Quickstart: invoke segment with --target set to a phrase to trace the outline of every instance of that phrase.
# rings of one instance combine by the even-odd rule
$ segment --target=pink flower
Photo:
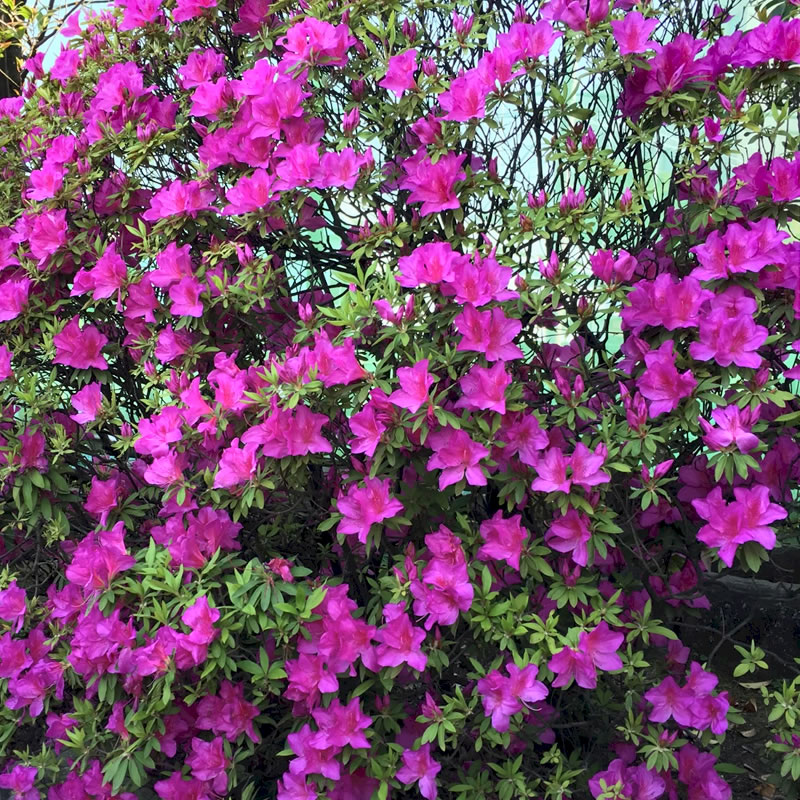
[[[719,547],[718,556],[728,567],[732,567],[736,551],[739,545],[751,541],[756,541],[768,550],[773,549],[776,543],[775,533],[768,523],[787,518],[787,511],[781,506],[770,502],[768,487],[760,485],[752,488],[742,488],[738,487],[734,489],[735,501],[729,504],[722,499],[722,488],[717,487],[704,499],[692,499],[692,505],[700,516],[707,524],[702,527],[697,535],[698,540],[710,547]]]
[[[155,353],[156,358],[165,363],[173,363],[186,353],[193,342],[193,338],[191,334],[186,331],[181,330],[177,331],[173,328],[172,324],[168,324],[164,330],[159,334]]]
[[[503,301],[519,298],[519,293],[508,288],[512,275],[512,269],[499,264],[492,254],[482,258],[479,253],[474,253],[471,258],[462,257],[455,267],[453,276],[446,279],[446,285],[442,287],[443,294],[447,296],[455,295],[455,302],[461,305],[470,304],[478,308],[492,301]]]
[[[691,706],[695,699],[693,693],[679,687],[672,677],[668,676],[657,686],[645,693],[644,698],[654,706],[649,713],[648,719],[653,722],[667,722],[672,716],[680,726],[689,726],[692,722]]]
[[[690,744],[686,744],[677,752],[678,764],[678,778],[689,787],[688,800],[730,800],[732,795],[730,786],[717,774],[714,768],[716,759],[711,753],[702,753]]]
[[[595,774],[589,781],[590,790],[594,798],[607,797],[607,791],[603,789],[603,785],[612,792],[617,785],[621,785],[619,797],[637,798],[635,800],[656,800],[662,796],[666,788],[666,783],[659,775],[645,765],[631,766],[624,759],[618,758],[612,761],[607,770]]]
[[[364,154],[358,154],[349,146],[338,152],[326,151],[322,156],[312,185],[319,188],[338,187],[353,189],[359,177],[362,167],[369,169],[374,164],[371,149],[367,150]]]
[[[319,172],[320,159],[319,144],[300,143],[283,152],[284,156],[278,163],[276,170],[279,179],[275,184],[276,188],[283,190],[307,186],[314,182]]]
[[[337,532],[345,534],[356,534],[360,542],[365,543],[372,525],[397,515],[404,509],[403,504],[395,498],[390,497],[389,491],[391,483],[389,479],[366,478],[364,487],[352,486],[346,496],[339,497],[337,503],[339,511],[344,515],[337,527]]]
[[[321,428],[329,421],[326,415],[313,413],[306,406],[298,406],[288,422],[286,433],[286,438],[289,455],[300,456],[315,453],[324,453],[331,452],[332,446],[321,433]]]
[[[493,727],[500,733],[508,730],[510,717],[524,709],[523,703],[535,703],[547,697],[547,689],[542,682],[535,680],[538,669],[533,663],[521,669],[511,662],[506,665],[509,678],[504,677],[498,670],[494,670],[476,683],[480,694],[486,716],[491,716]]]
[[[595,486],[610,482],[610,476],[602,470],[608,451],[604,444],[600,443],[596,446],[594,451],[590,451],[588,447],[582,442],[578,442],[570,458],[570,464],[572,471],[571,481],[573,485],[581,486],[587,491]]]
[[[489,449],[473,441],[465,431],[448,428],[429,435],[427,443],[434,453],[428,461],[426,470],[441,469],[442,471],[439,477],[439,490],[442,491],[447,487],[465,478],[468,484],[475,486],[486,486],[487,479],[478,463],[489,455]]]
[[[393,392],[388,398],[391,403],[401,408],[406,409],[415,414],[424,405],[429,402],[428,392],[435,379],[428,372],[428,358],[418,362],[412,367],[402,367],[397,370],[397,377],[401,388]]]
[[[405,91],[416,87],[414,76],[417,66],[416,58],[418,50],[412,49],[405,52],[391,57],[388,62],[385,77],[379,81],[378,85],[394,93],[397,97],[401,97]]]
[[[219,631],[214,627],[214,623],[220,619],[220,610],[210,607],[207,596],[203,595],[182,613],[181,620],[191,631],[184,641],[184,645],[187,649],[202,653],[202,657],[194,659],[195,663],[200,663],[205,657],[206,647],[219,635]]]
[[[498,34],[498,42],[499,46],[509,51],[510,57],[514,62],[530,59],[537,59],[547,55],[557,39],[564,35],[560,32],[556,32],[548,21],[540,20],[536,23],[514,22],[507,33]]]
[[[633,275],[638,265],[637,261],[631,254],[624,250],[619,250],[619,256],[615,259],[611,250],[600,250],[590,256],[590,263],[593,274],[611,286],[629,281]]]
[[[692,342],[689,347],[691,357],[702,362],[713,360],[722,367],[734,364],[740,367],[759,368],[762,360],[757,351],[764,343],[768,336],[767,327],[756,325],[751,317],[737,313],[732,316],[726,308],[715,308],[701,320],[698,341]]]
[[[290,772],[286,772],[278,782],[277,787],[277,800],[317,800],[318,796],[315,790],[316,786],[313,782],[309,784],[305,776],[299,775],[295,775]]]
[[[65,573],[67,580],[82,588],[85,596],[108,589],[116,575],[134,566],[137,561],[128,552],[124,542],[124,523],[120,520],[110,531],[90,532],[75,549],[72,560]]]
[[[197,85],[192,94],[192,105],[188,114],[194,117],[206,117],[211,120],[217,120],[220,113],[233,101],[233,92],[230,81],[224,76],[214,80],[206,81]]]
[[[332,747],[320,748],[312,744],[317,735],[311,728],[309,724],[304,724],[299,731],[289,734],[287,738],[288,744],[297,757],[291,760],[289,766],[290,772],[300,775],[318,773],[333,781],[338,781],[341,773],[341,764],[336,758],[338,750]]]
[[[441,769],[441,765],[430,756],[430,744],[426,744],[414,751],[407,749],[402,753],[403,767],[398,770],[395,777],[405,785],[413,784],[418,781],[420,794],[427,800],[436,800],[437,796],[436,776]]]
[[[556,551],[563,553],[569,553],[574,563],[580,566],[587,566],[588,558],[587,545],[591,538],[591,531],[588,517],[570,507],[565,514],[554,520],[545,535],[545,542]]]
[[[770,264],[784,265],[786,257],[783,241],[788,235],[783,232],[778,232],[775,219],[765,218],[747,228],[737,223],[730,224],[722,235],[719,231],[712,231],[703,244],[689,250],[697,256],[700,266],[693,270],[692,277],[702,280],[726,279],[735,274],[750,272],[759,272]],[[710,127],[712,135],[716,132],[713,140],[721,140],[719,133],[719,123],[708,119],[705,126],[708,135]]]
[[[311,739],[312,746],[322,749],[330,747],[339,749],[348,746],[355,748],[369,748],[370,744],[363,731],[372,724],[371,718],[362,712],[359,698],[355,697],[346,705],[342,705],[338,698],[334,699],[329,707],[313,709],[311,713],[319,728],[319,732]]]
[[[378,417],[374,405],[368,404],[360,411],[350,417],[348,421],[349,426],[355,437],[349,444],[353,453],[363,453],[369,457],[373,457],[383,434],[387,430],[386,426]]]
[[[126,487],[124,488],[118,475],[108,480],[100,480],[97,476],[93,476],[91,487],[84,506],[89,513],[99,519],[101,526],[106,527],[111,511],[118,506],[119,495],[124,494]]]
[[[623,664],[617,652],[624,640],[624,634],[612,632],[606,622],[602,621],[589,633],[581,633],[579,647],[588,654],[596,668],[608,671],[622,669]]]
[[[653,280],[643,280],[636,283],[628,297],[630,305],[622,309],[621,315],[625,325],[631,328],[634,334],[638,334],[647,326],[663,327],[668,330],[697,327],[703,303],[715,296],[710,290],[702,289],[698,280],[692,277],[687,277],[677,281],[667,272],[663,272]]]
[[[54,197],[63,185],[63,180],[67,172],[65,168],[61,165],[45,161],[42,168],[31,171],[29,178],[30,187],[27,191],[27,198],[40,201]]]
[[[183,460],[179,455],[171,451],[165,455],[154,459],[152,463],[146,469],[144,473],[144,478],[149,484],[166,488],[183,481]]]
[[[217,0],[178,0],[175,8],[173,12],[173,18],[175,22],[183,22],[200,16],[206,9],[215,8],[217,4]]]
[[[93,287],[93,295],[95,299],[109,298],[119,293],[127,278],[127,267],[122,258],[116,251],[116,243],[112,242],[100,257],[90,273]]]
[[[37,259],[40,265],[44,264],[48,259],[52,255],[67,243],[67,234],[66,209],[56,211],[46,211],[35,217],[29,235],[29,244],[32,255]],[[78,55],[77,51],[67,51]]]
[[[485,103],[488,93],[493,89],[493,85],[485,83],[478,69],[472,69],[457,77],[451,81],[449,89],[438,96],[438,101],[442,108],[447,112],[443,119],[461,122],[468,122],[473,119],[481,119],[486,115]]]
[[[173,316],[202,317],[204,308],[200,296],[204,289],[203,285],[191,277],[184,277],[177,283],[172,285],[169,290],[169,296],[172,303],[170,311]]]
[[[649,39],[659,22],[657,18],[646,19],[639,11],[628,11],[622,20],[613,20],[610,24],[621,55],[626,55],[644,52],[651,48],[653,44]]]
[[[475,351],[483,354],[488,361],[511,361],[522,357],[523,353],[513,340],[523,327],[519,320],[507,318],[499,307],[484,311],[479,311],[468,304],[461,313],[454,318],[454,325],[462,337],[457,346],[458,351]]]
[[[456,403],[454,407],[481,410],[490,410],[504,415],[506,410],[505,399],[505,390],[511,383],[511,377],[506,371],[503,362],[499,361],[489,368],[474,365],[469,372],[461,379],[460,383],[463,393]]]
[[[224,752],[223,741],[220,737],[215,737],[210,743],[197,737],[193,737],[191,742],[192,752],[186,759],[186,764],[191,768],[193,777],[200,781],[211,782],[211,787],[217,794],[222,795],[226,792],[228,783],[226,770],[230,763]]]
[[[24,618],[26,611],[26,595],[25,590],[18,586],[16,580],[13,580],[6,589],[0,590],[0,619],[12,623],[12,628],[16,631],[20,630],[24,622]]]
[[[547,667],[557,675],[552,684],[554,688],[566,686],[575,678],[579,686],[592,689],[596,688],[596,672],[591,660],[587,654],[565,647],[552,656]]]
[[[742,453],[747,453],[758,445],[760,441],[750,430],[759,417],[760,407],[756,407],[754,411],[749,408],[742,410],[734,405],[722,408],[715,408],[712,412],[712,419],[717,423],[717,427],[713,427],[704,419],[700,417],[699,422],[705,434],[703,440],[707,446],[714,450],[723,450],[732,446]]]
[[[357,41],[350,34],[346,24],[335,25],[311,17],[307,17],[289,28],[285,36],[277,41],[286,50],[282,60],[289,68],[299,64],[316,65],[343,66],[347,64],[349,50]]]
[[[255,743],[259,743],[260,739],[253,728],[253,721],[259,714],[258,707],[244,700],[244,688],[242,684],[232,684],[227,680],[223,680],[217,696],[206,696],[198,703],[197,728],[201,730],[211,730],[214,734],[225,735],[228,741],[234,741],[244,732]]]
[[[287,699],[303,703],[308,707],[313,707],[319,703],[321,694],[336,692],[339,688],[339,683],[336,675],[327,668],[324,657],[320,655],[309,655],[301,652],[297,659],[287,660],[285,666],[288,678],[288,687],[284,692],[283,696]]]
[[[5,345],[0,345],[0,381],[13,377],[14,374],[11,365],[13,354]]]
[[[427,656],[420,648],[426,636],[424,629],[413,626],[403,603],[385,605],[384,609],[385,625],[375,633],[375,638],[379,643],[376,648],[375,656],[377,665],[388,667],[396,667],[405,664],[420,672],[424,672],[427,662]]]
[[[587,490],[602,483],[607,483],[612,479],[602,468],[608,452],[602,442],[592,451],[582,442],[578,442],[571,456],[567,458],[559,447],[550,447],[543,457],[539,458],[535,465],[538,476],[530,486],[536,492],[561,492],[568,493],[572,485],[581,486]]]
[[[528,531],[522,527],[520,514],[504,519],[501,511],[497,511],[492,518],[481,523],[480,528],[480,533],[485,542],[481,547],[476,555],[478,559],[490,558],[507,561],[510,566],[519,571],[521,554],[524,541],[528,538]]]
[[[86,424],[95,420],[101,409],[102,405],[102,398],[101,385],[98,383],[90,383],[72,396],[71,403],[78,413],[69,416],[79,424]]]
[[[332,447],[322,434],[321,429],[329,421],[327,416],[311,412],[306,406],[298,406],[294,412],[283,411],[276,408],[264,422],[243,433],[242,440],[244,444],[258,443],[264,445],[263,455],[275,458],[282,458],[288,456],[302,456],[314,453],[331,452]]]
[[[187,90],[224,73],[225,65],[224,55],[212,49],[194,51],[190,53],[185,64],[178,71],[183,89]]]
[[[538,463],[540,451],[548,446],[549,440],[547,434],[542,430],[536,417],[532,414],[515,415],[512,419],[506,418],[508,425],[504,419],[504,424],[501,428],[501,437],[508,443],[503,454],[509,456],[518,456],[520,462],[529,466],[534,466]]]
[[[461,169],[467,155],[463,154],[448,153],[441,156],[434,165],[423,153],[423,159],[408,159],[401,165],[407,176],[400,181],[399,188],[411,191],[407,202],[412,203],[422,202],[420,212],[422,216],[460,207],[460,202],[455,192],[455,182],[466,179],[466,173]]]
[[[0,636],[0,678],[7,678],[16,679],[33,664],[33,659],[28,650],[28,642],[24,639],[13,639],[11,630]],[[16,627],[21,625],[18,619]],[[80,604],[84,598],[80,596]]]
[[[9,321],[17,318],[22,312],[28,302],[31,284],[31,280],[27,278],[9,279],[0,284],[0,321]]]
[[[680,374],[675,366],[676,357],[673,351],[673,341],[668,339],[662,343],[658,350],[651,351],[645,355],[646,370],[637,380],[637,385],[642,395],[650,401],[649,412],[651,417],[655,417],[664,412],[671,412],[677,408],[681,400],[691,395],[698,384],[690,370]]]
[[[398,259],[398,271],[396,278],[399,285],[409,288],[414,288],[427,284],[438,284],[444,281],[452,281],[461,265],[468,261],[468,257],[453,250],[451,244],[444,242],[434,242],[418,246],[410,256],[403,256]]]
[[[246,444],[240,448],[237,437],[223,453],[220,461],[219,468],[214,479],[214,488],[230,488],[249,482],[254,475],[257,467],[256,453],[259,447],[257,443]]]
[[[188,216],[194,220],[200,211],[212,209],[215,196],[213,192],[204,188],[196,181],[183,183],[179,180],[174,180],[167,186],[161,188],[150,201],[150,208],[141,216],[144,220],[153,222],[174,216]]]
[[[123,18],[119,25],[120,31],[126,31],[135,29],[156,21],[160,13],[161,7],[163,0],[129,0],[125,5],[125,10]]]
[[[623,634],[611,633],[606,622],[602,622],[591,633],[581,632],[579,639],[579,650],[566,647],[556,653],[548,663],[548,668],[558,675],[553,682],[553,687],[562,687],[568,685],[573,678],[581,688],[595,689],[597,684],[596,668],[607,670],[621,669],[623,665],[617,651],[624,638]]]
[[[191,248],[189,244],[178,247],[174,242],[170,242],[165,249],[156,255],[157,269],[149,274],[150,281],[154,286],[167,289],[184,278],[193,276],[193,271],[191,257]]]
[[[183,779],[181,771],[174,771],[169,778],[154,783],[154,788],[160,800],[211,800],[211,796],[206,790],[207,784],[195,778]]]
[[[11,794],[9,800],[39,800],[40,796],[40,792],[34,788],[35,780],[38,774],[38,768],[34,766],[25,766],[21,764],[15,764],[9,771],[0,776],[0,788],[10,790]]]
[[[53,362],[80,369],[88,369],[94,367],[100,369],[106,369],[108,364],[101,352],[103,348],[108,342],[107,337],[103,335],[92,325],[80,328],[78,317],[74,316],[61,332],[53,336],[53,342],[56,348],[56,355]]]
[[[35,718],[42,713],[45,699],[51,689],[56,688],[55,696],[60,700],[63,696],[64,680],[63,675],[64,667],[61,663],[48,659],[42,659],[36,663],[22,675],[11,679],[8,684],[9,696],[6,700],[6,706],[12,710],[27,708],[31,716]]]

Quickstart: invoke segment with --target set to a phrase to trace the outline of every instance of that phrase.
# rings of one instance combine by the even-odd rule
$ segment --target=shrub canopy
[[[23,96],[0,101],[0,639],[0,787],[23,799],[298,800],[584,798],[724,800],[732,796],[721,754],[728,728],[743,719],[731,703],[738,679],[772,665],[787,679],[760,687],[771,713],[763,734],[776,784],[800,779],[800,682],[793,662],[726,633],[740,655],[724,664],[701,641],[727,577],[751,573],[796,542],[800,352],[800,160],[797,125],[800,24],[797,5],[780,3],[756,19],[749,6],[554,0],[532,9],[497,2],[132,0],[104,13],[69,19],[66,43],[49,71],[33,56]]]

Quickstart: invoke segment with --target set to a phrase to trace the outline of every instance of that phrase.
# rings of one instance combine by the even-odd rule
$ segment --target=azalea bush
[[[732,796],[725,738],[744,720],[730,693],[748,678],[769,718],[751,742],[787,798],[800,776],[800,683],[796,661],[723,630],[737,657],[720,660],[711,613],[731,575],[743,581],[798,544],[800,285],[800,144],[797,127],[800,9],[788,2],[755,12],[750,4],[553,0],[540,6],[416,1],[129,0],[98,14],[72,16],[53,65],[31,56],[23,95],[0,101],[0,786],[15,799],[301,800],[581,798],[726,800]]]

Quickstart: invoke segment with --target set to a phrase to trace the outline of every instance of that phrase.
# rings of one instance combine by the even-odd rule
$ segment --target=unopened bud
[[[588,130],[581,139],[581,146],[584,153],[590,157],[595,149],[597,142],[596,136],[592,128],[590,126]]]
[[[365,94],[365,83],[364,79],[359,79],[351,81],[351,89],[353,97],[356,101],[361,101]]]
[[[436,63],[433,58],[427,57],[422,60],[422,70],[425,75],[429,77],[433,77],[437,74],[438,70]]]
[[[342,129],[345,136],[351,136],[354,131],[360,123],[360,111],[358,105],[343,115],[342,124]]]

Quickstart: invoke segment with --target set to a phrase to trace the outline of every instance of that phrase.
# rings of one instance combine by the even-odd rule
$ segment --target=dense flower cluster
[[[798,511],[800,291],[800,143],[781,108],[800,57],[799,6],[739,26],[719,5],[681,13],[627,0],[550,0],[539,7],[446,9],[434,2],[272,3],[263,0],[119,0],[112,10],[70,18],[65,45],[48,72],[34,56],[22,96],[0,101],[0,562],[0,787],[18,800],[211,800],[221,797],[352,800],[395,797],[729,800],[716,749],[736,719],[726,678],[712,673],[686,632],[711,603],[706,587],[723,568],[754,570],[788,539]],[[791,762],[795,713],[779,731],[782,776],[800,777],[800,756]],[[656,177],[665,156],[670,180]]]

